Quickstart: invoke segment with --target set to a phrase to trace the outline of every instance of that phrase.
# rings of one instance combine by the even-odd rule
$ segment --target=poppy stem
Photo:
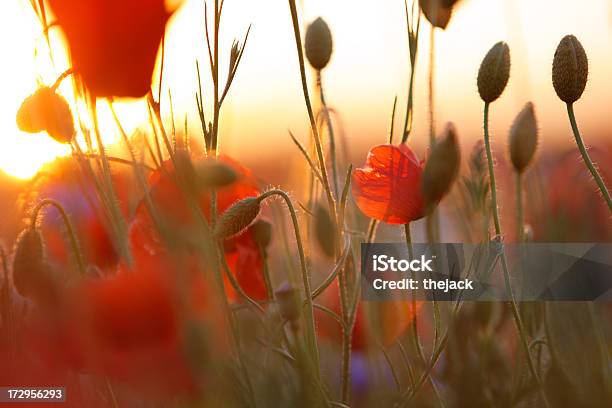
[[[516,172],[516,191],[517,225],[517,241],[520,243],[524,241],[524,216],[522,191],[523,189],[523,181],[522,172]]]
[[[300,262],[301,271],[304,293],[306,301],[307,344],[308,343],[315,366],[317,381],[320,377],[320,370],[318,346],[316,340],[316,332],[314,318],[314,310],[311,292],[310,275],[307,268],[306,262],[306,258],[303,246],[297,214],[294,206],[288,194],[282,190],[278,189],[271,189],[259,196],[262,201],[271,196],[275,195],[281,197],[284,201],[289,211],[293,226]]]
[[[324,114],[324,119],[326,123],[328,132],[329,141],[329,145],[332,169],[332,176],[334,191],[337,197],[338,191],[338,175],[337,164],[336,147],[335,136],[334,132],[333,125],[325,97],[324,89],[323,87],[321,70],[317,70],[317,82],[319,90],[320,100]]]
[[[572,129],[578,148],[587,167],[597,184],[602,195],[606,202],[611,213],[612,213],[612,199],[608,190],[601,176],[592,161],[585,146],[579,130],[578,128],[572,103],[567,103],[567,111]]]
[[[307,81],[306,77],[305,66],[299,22],[295,0],[288,0],[291,16],[298,58],[300,73],[302,88],[305,102],[309,118],[311,129],[315,143],[315,146],[321,174],[323,181],[323,185],[327,198],[330,213],[334,214],[333,218],[336,224],[337,216],[335,206],[335,201],[331,190],[319,133],[313,111],[308,89]]]
[[[66,228],[72,250],[74,256],[81,276],[84,276],[86,272],[85,263],[78,239],[71,221],[62,205],[58,201],[47,198],[40,201],[34,208],[31,215],[31,225],[34,226],[37,224],[40,213],[43,208],[50,206],[56,208],[59,213]]]
[[[510,298],[510,305],[517,328],[519,336],[527,361],[530,371],[538,386],[540,395],[545,406],[550,407],[544,391],[542,382],[538,373],[530,350],[526,332],[524,327],[513,291],[510,281],[509,270],[505,253],[502,249],[501,256],[501,261],[506,289]],[[493,159],[491,150],[489,130],[488,121],[489,123],[489,108],[490,104],[486,102],[484,108],[483,122],[484,130],[484,141],[488,167],[493,216],[496,235],[501,239],[502,235],[500,220],[497,202],[496,180],[495,177]]]

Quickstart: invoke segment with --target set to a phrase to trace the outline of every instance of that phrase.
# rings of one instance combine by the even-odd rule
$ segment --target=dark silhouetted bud
[[[553,85],[558,96],[561,100],[567,103],[572,103],[580,99],[585,89],[588,77],[588,61],[586,53],[581,44],[575,36],[571,35],[567,35],[562,39],[557,48],[554,56],[552,72]]]
[[[333,41],[331,32],[326,22],[320,17],[310,24],[306,32],[305,41],[305,48],[307,58],[312,67],[318,70],[321,70],[326,67],[330,60],[333,49]]]
[[[446,127],[443,137],[437,140],[432,149],[424,169],[421,182],[422,191],[425,202],[428,207],[436,204],[449,192],[458,174],[460,165],[460,150],[456,130],[453,124],[449,123]]]
[[[315,234],[318,245],[327,257],[333,257],[336,250],[336,227],[329,213],[324,206],[317,204],[314,212],[315,222]]]
[[[205,188],[217,188],[229,185],[233,183],[237,180],[236,172],[230,167],[223,163],[213,159],[208,159],[197,163],[195,169],[199,186]]]
[[[215,227],[214,233],[217,238],[222,239],[231,237],[240,233],[250,226],[252,224],[259,214],[261,209],[261,198],[249,197],[236,202],[222,214]]]
[[[480,96],[484,102],[489,103],[493,102],[501,96],[509,80],[511,60],[510,59],[510,51],[508,45],[504,42],[499,42],[492,47],[483,60],[479,69],[477,83]]]
[[[265,220],[259,218],[251,227],[252,235],[253,239],[262,249],[266,249],[269,245],[271,241],[272,235],[272,224]]]
[[[530,101],[517,116],[511,128],[509,138],[509,145],[511,162],[518,173],[522,173],[528,166],[531,162],[535,154],[538,142],[538,138],[537,123],[534,110],[534,106]]]
[[[452,15],[453,7],[459,0],[420,0],[419,3],[423,13],[427,19],[434,27],[438,27],[444,29],[446,28]]]
[[[43,239],[40,231],[36,228],[26,228],[17,238],[14,250],[13,259],[13,281],[15,288],[20,295],[33,300],[39,303],[48,303],[56,298],[56,287],[52,279],[49,267],[46,260],[46,253]]]

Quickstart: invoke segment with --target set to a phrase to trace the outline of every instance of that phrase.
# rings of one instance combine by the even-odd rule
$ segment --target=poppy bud
[[[300,315],[300,295],[298,290],[289,283],[285,281],[275,292],[280,314],[283,318],[289,321],[294,321],[298,319]]]
[[[50,271],[46,259],[46,253],[43,238],[38,228],[26,228],[18,237],[16,241],[13,257],[13,282],[16,290],[22,296],[36,301],[41,303],[52,299],[55,293],[55,288],[50,275]]]
[[[530,101],[517,116],[511,128],[509,138],[510,158],[515,169],[518,173],[522,173],[527,167],[533,159],[537,146],[538,139],[537,128],[537,124],[533,105]]]
[[[448,193],[458,174],[460,163],[460,151],[457,139],[456,130],[453,124],[449,123],[445,130],[444,136],[436,142],[425,165],[422,178],[421,186],[424,199],[427,206],[435,205],[438,202]]]
[[[174,154],[174,158],[176,169],[176,173],[180,180],[184,185],[187,188],[193,193],[197,192],[196,187],[196,174],[194,166],[188,151],[183,148],[177,148]]]
[[[251,226],[253,239],[257,243],[260,248],[265,249],[269,246],[272,236],[272,225],[270,222],[260,219]]]
[[[567,103],[572,103],[579,100],[586,86],[588,75],[588,61],[586,53],[583,47],[576,37],[572,35],[567,35],[562,39],[557,48],[554,56],[552,72],[553,85],[558,96],[561,100]]]
[[[218,239],[222,239],[231,237],[240,233],[251,225],[260,212],[261,208],[261,198],[257,197],[249,197],[236,202],[223,213],[216,224],[214,234]]]
[[[336,235],[336,227],[329,213],[322,205],[318,204],[315,209],[314,215],[315,217],[315,234],[317,242],[325,255],[329,257],[333,257],[335,253],[336,249],[335,239]]]
[[[68,104],[66,100],[52,89],[48,87],[41,87],[33,94],[27,97],[22,103],[17,113],[16,120],[18,128],[23,131],[29,133],[37,133],[45,130],[52,138],[61,143],[70,143],[74,136],[75,132],[72,115]]]
[[[333,41],[331,32],[326,22],[320,17],[308,26],[305,38],[305,48],[307,58],[312,67],[317,70],[321,70],[326,67],[331,57],[333,49]]]
[[[509,80],[510,68],[511,61],[510,58],[510,51],[508,45],[504,42],[497,42],[489,51],[484,58],[479,69],[477,83],[480,96],[485,103],[490,103],[498,99],[503,92]]]
[[[444,29],[447,27],[451,17],[453,7],[458,0],[420,0],[419,3],[423,13],[432,26]]]
[[[207,159],[196,164],[196,168],[195,169],[199,186],[206,188],[217,188],[229,185],[233,183],[237,180],[236,172],[229,166],[213,159]]]

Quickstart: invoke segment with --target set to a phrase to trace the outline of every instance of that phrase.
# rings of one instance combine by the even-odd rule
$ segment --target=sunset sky
[[[445,121],[454,121],[466,147],[481,135],[481,107],[474,80],[482,57],[495,42],[502,40],[509,42],[513,61],[510,84],[505,94],[492,108],[493,139],[504,143],[513,117],[528,100],[535,102],[544,146],[572,142],[564,106],[557,98],[551,84],[551,64],[555,48],[564,34],[574,33],[583,44],[589,57],[590,75],[585,96],[576,105],[577,116],[587,142],[595,145],[608,136],[610,99],[612,94],[612,3],[607,0],[463,0],[457,9],[447,30],[436,32],[436,97],[437,129],[442,130]],[[307,136],[308,124],[300,86],[297,59],[287,2],[283,0],[226,0],[223,17],[221,44],[222,74],[227,71],[227,53],[234,38],[242,38],[251,23],[252,29],[244,58],[222,114],[221,149],[250,162],[294,152],[287,134],[288,128],[304,140]],[[303,0],[301,4],[304,25],[320,15],[328,22],[333,32],[335,49],[329,68],[323,72],[328,102],[341,113],[351,150],[357,154],[385,140],[394,96],[398,96],[398,112],[402,123],[409,70],[403,0]],[[22,99],[36,89],[38,79],[49,85],[67,68],[67,59],[62,54],[60,36],[53,35],[53,65],[37,22],[27,0],[6,0],[0,18],[0,50],[5,60],[0,66],[0,169],[19,177],[31,177],[42,163],[67,152],[66,148],[41,135],[20,134],[15,125],[15,113]],[[206,82],[205,102],[211,105],[211,92],[203,30],[203,0],[186,0],[171,21],[168,35],[164,86],[172,90],[177,119],[182,125],[186,113],[195,137],[200,137],[194,99],[196,80],[194,59],[199,58]],[[424,141],[428,130],[427,113],[427,67],[429,47],[429,25],[423,22],[416,87],[414,142]],[[146,120],[144,102],[136,101],[119,108],[121,119],[130,131]],[[107,113],[102,112],[106,141],[118,140]],[[68,80],[59,90],[70,100],[71,90]]]

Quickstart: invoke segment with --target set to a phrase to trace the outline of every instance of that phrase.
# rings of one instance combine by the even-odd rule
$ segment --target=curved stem
[[[506,289],[510,298],[510,305],[517,328],[520,340],[525,353],[528,365],[531,373],[538,385],[540,394],[545,406],[549,406],[545,393],[542,386],[542,382],[536,369],[535,364],[530,351],[527,337],[510,281],[509,270],[504,250],[501,254],[501,261]],[[493,216],[496,235],[501,238],[502,234],[497,202],[496,181],[495,177],[488,124],[489,110],[489,103],[485,103],[484,110],[484,141],[487,159],[491,194]]]
[[[578,148],[587,167],[597,184],[601,193],[605,200],[611,213],[612,213],[612,199],[608,190],[601,176],[590,158],[578,128],[573,108],[573,104],[568,103],[567,108],[569,119]]]
[[[315,363],[317,378],[319,375],[319,354],[315,334],[314,311],[311,293],[311,289],[310,276],[307,269],[306,263],[306,259],[302,242],[299,224],[296,212],[292,202],[286,192],[278,189],[273,189],[264,193],[259,197],[262,201],[271,196],[275,195],[281,197],[287,206],[292,220],[293,226],[300,262],[303,287],[306,299],[306,319],[308,327],[307,333],[309,346]]]
[[[83,277],[85,275],[86,271],[85,265],[76,234],[68,216],[62,205],[58,201],[46,198],[40,201],[35,207],[32,212],[31,219],[31,224],[33,228],[36,225],[39,217],[40,211],[47,206],[52,206],[57,209],[61,216],[69,237],[71,247],[76,260],[79,272]]]

